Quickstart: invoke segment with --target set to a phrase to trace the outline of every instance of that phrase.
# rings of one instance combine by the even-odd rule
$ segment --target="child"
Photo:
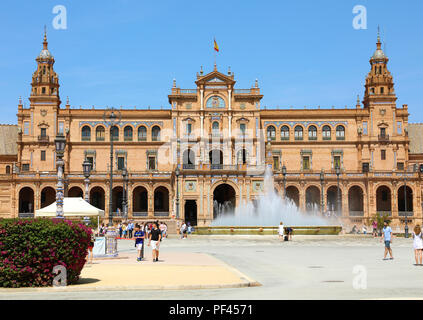
[[[283,241],[284,239],[284,229],[283,222],[281,221],[279,226],[278,229],[278,233],[280,241]]]
[[[137,261],[142,261],[144,250],[143,241],[145,237],[145,235],[144,230],[143,232],[138,224],[136,224],[135,229],[134,238],[135,236],[135,246],[137,247],[138,253]]]

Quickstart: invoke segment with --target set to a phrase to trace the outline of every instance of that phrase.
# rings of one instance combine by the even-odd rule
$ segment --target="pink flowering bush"
[[[48,219],[41,219],[10,219],[0,220],[0,287],[29,287],[52,286],[53,280],[56,275],[53,271],[54,266],[63,265],[67,271],[67,284],[73,284],[77,282],[82,269],[85,263],[89,244],[91,240],[91,230],[82,224],[72,222],[68,220]]]

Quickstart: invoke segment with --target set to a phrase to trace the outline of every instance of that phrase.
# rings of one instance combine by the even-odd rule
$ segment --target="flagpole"
[[[214,39],[213,45],[214,59],[214,68],[216,68],[216,57],[215,42],[215,37]]]

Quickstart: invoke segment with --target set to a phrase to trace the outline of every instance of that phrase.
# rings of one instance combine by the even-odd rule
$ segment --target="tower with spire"
[[[53,105],[58,108],[60,104],[59,89],[59,80],[57,75],[53,68],[55,61],[53,56],[48,49],[47,33],[45,28],[44,33],[43,48],[35,60],[37,63],[37,70],[33,73],[31,86],[32,86],[30,98],[31,104],[38,103],[45,103],[49,105]]]
[[[395,103],[396,99],[396,95],[395,95],[393,78],[387,67],[388,62],[389,60],[381,48],[382,46],[379,27],[377,37],[376,50],[370,60],[371,69],[366,78],[364,99],[363,102],[365,108],[369,108],[374,103],[379,103],[383,102],[390,103]]]

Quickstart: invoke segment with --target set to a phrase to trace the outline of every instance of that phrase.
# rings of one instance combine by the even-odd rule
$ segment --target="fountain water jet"
[[[272,172],[270,168],[266,168],[264,179],[263,193],[258,198],[255,202],[251,201],[246,203],[242,203],[234,209],[225,209],[225,207],[216,203],[219,209],[219,215],[211,224],[212,227],[216,226],[259,226],[263,227],[270,226],[275,227],[282,221],[285,226],[325,226],[337,224],[338,226],[340,222],[332,218],[330,220],[321,216],[319,208],[317,205],[312,206],[307,212],[302,212],[291,199],[284,199],[274,191],[274,181]]]

